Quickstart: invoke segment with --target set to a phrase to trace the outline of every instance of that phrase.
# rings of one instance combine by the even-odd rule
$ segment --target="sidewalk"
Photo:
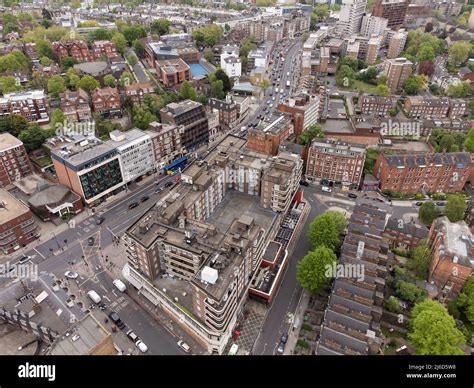
[[[296,346],[299,336],[301,326],[304,320],[304,314],[307,309],[309,304],[310,296],[308,292],[303,289],[299,302],[294,314],[292,322],[291,329],[288,334],[288,338],[283,355],[292,355]],[[294,324],[298,324],[296,328],[294,328]]]

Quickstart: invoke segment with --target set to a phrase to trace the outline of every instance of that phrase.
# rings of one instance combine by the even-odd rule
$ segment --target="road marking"
[[[101,287],[104,291],[108,293],[109,292],[102,284]]]
[[[109,302],[111,302],[111,300],[105,295],[103,295],[103,298],[107,300]]]
[[[43,259],[47,258],[42,254],[35,248],[33,250],[39,254]]]

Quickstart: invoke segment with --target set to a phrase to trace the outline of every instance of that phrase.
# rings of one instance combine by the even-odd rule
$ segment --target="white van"
[[[322,186],[322,191],[325,192],[331,193],[332,190],[328,187],[326,186]]]
[[[87,294],[90,299],[95,303],[97,304],[101,302],[101,297],[93,290],[92,290],[87,293]]]
[[[113,280],[113,285],[121,292],[125,292],[126,290],[126,286],[120,279],[117,279]]]
[[[139,350],[143,353],[146,353],[148,351],[148,347],[147,346],[142,340],[138,340],[135,344]]]

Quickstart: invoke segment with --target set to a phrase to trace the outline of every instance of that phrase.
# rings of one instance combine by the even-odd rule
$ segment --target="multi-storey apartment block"
[[[186,100],[178,103],[170,103],[164,108],[160,110],[161,123],[174,124],[181,127],[181,144],[188,151],[190,151],[201,145],[209,143],[209,133],[208,120],[203,105],[197,102]]]
[[[374,174],[380,181],[380,189],[394,192],[411,193],[427,192],[431,193],[438,192],[456,192],[461,191],[469,177],[471,169],[471,158],[469,153],[458,152],[456,153],[428,153],[391,155],[381,154],[375,163]]]
[[[412,62],[404,58],[396,58],[394,59],[387,59],[385,62],[384,71],[387,76],[387,84],[392,94],[394,94],[403,87],[404,83],[412,73]]]
[[[9,185],[16,181],[17,181],[28,175],[33,171],[25,148],[22,142],[10,134],[8,133],[0,133],[0,187],[4,187]]]
[[[387,58],[390,59],[398,58],[402,53],[405,47],[406,42],[407,38],[408,35],[406,31],[399,31],[396,33],[391,35],[389,39],[388,45]]]
[[[86,42],[79,40],[71,40],[68,41],[53,42],[52,47],[54,52],[60,61],[67,57],[71,57],[74,58],[80,62],[88,62],[93,60],[94,58],[88,47]]]
[[[306,178],[310,181],[318,181],[325,180],[337,184],[341,184],[356,188],[360,186],[365,159],[366,151],[366,146],[357,144],[345,143],[332,140],[324,140],[314,139],[309,149],[308,158],[306,168]]]
[[[209,99],[209,106],[212,110],[217,112],[219,116],[219,123],[228,127],[231,128],[236,124],[238,118],[239,108],[230,95],[227,95],[225,101],[213,98]]]
[[[456,297],[461,291],[466,281],[473,272],[474,268],[474,236],[465,221],[461,221],[454,223],[450,222],[448,218],[445,216],[434,220],[429,233],[429,241],[432,252],[432,259],[430,267],[428,280],[436,285],[439,291],[447,297],[452,298]]]
[[[272,167],[271,158],[245,150],[245,140],[229,135],[203,160],[193,164],[182,173],[180,182],[154,207],[126,231],[123,238],[129,262],[124,269],[125,277],[152,303],[162,309],[212,354],[222,354],[245,303],[250,285],[261,263],[265,246],[276,235],[281,214],[260,206],[262,176]],[[296,183],[291,189],[294,195],[298,187]],[[290,156],[287,163],[294,163]]]
[[[388,116],[391,109],[395,108],[397,103],[397,99],[393,97],[388,97],[368,95],[360,95],[358,102],[358,108],[362,114],[369,115],[378,115],[383,117]]]
[[[317,123],[320,117],[320,111],[321,105],[319,96],[313,96],[303,93],[298,95],[292,96],[284,102],[279,103],[278,108],[279,111],[289,113],[293,115],[294,132],[296,137],[299,137],[306,128]]]
[[[22,115],[28,122],[48,123],[50,120],[48,99],[43,90],[34,90],[30,91],[6,93],[0,99],[0,118],[12,114]]]
[[[450,106],[450,102],[449,98],[429,98],[418,96],[413,96],[406,99],[404,107],[406,111],[414,117],[419,118],[440,118],[447,117],[449,110]]]
[[[189,81],[191,78],[191,71],[189,65],[180,58],[173,59],[161,60],[155,61],[157,74],[165,87],[173,87],[187,80]]]
[[[181,143],[181,128],[173,124],[164,124],[156,122],[151,122],[149,128],[145,132],[149,135],[152,141],[155,155],[156,167],[157,170],[161,170],[185,154],[186,150]]]
[[[247,149],[263,154],[275,156],[278,155],[279,145],[291,135],[294,133],[294,127],[292,121],[292,117],[290,114],[282,113],[275,113],[268,119],[270,120],[261,122],[257,127],[249,128],[247,134]]]
[[[408,1],[404,0],[379,0],[375,5],[372,11],[372,15],[375,16],[384,18],[388,20],[387,25],[388,28],[396,30],[402,26],[404,22],[408,6]]]
[[[364,15],[362,19],[361,30],[361,35],[369,38],[373,35],[379,36],[383,35],[384,31],[387,27],[388,19],[380,17],[374,16],[369,13]]]

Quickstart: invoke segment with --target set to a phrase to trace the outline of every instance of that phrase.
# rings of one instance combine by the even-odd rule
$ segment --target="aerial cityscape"
[[[319,356],[469,356],[474,345],[474,1],[454,0],[132,0],[2,0],[0,8],[0,354],[6,356],[39,356],[46,364],[49,356],[158,356],[311,356],[316,363]],[[30,364],[18,377],[35,377]]]

